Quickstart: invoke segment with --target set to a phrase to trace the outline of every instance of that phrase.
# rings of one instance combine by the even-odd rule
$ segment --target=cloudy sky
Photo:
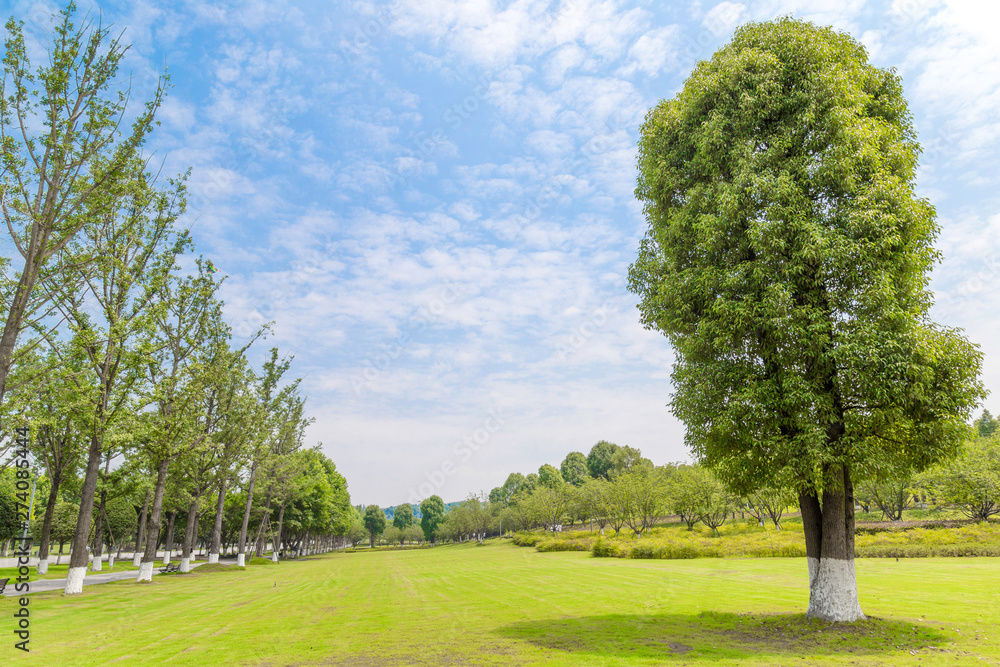
[[[788,14],[848,31],[866,45],[874,64],[900,72],[924,149],[918,190],[937,206],[944,260],[934,273],[935,319],[964,329],[984,350],[986,387],[1000,389],[1000,249],[1000,44],[993,33],[1000,20],[1000,6],[983,2],[762,0],[744,3],[589,0],[500,2],[415,0],[399,3],[250,1],[82,2],[80,8],[124,31],[134,94],[145,97],[165,65],[173,83],[151,146],[169,174],[191,169],[189,225],[198,249],[225,274],[226,312],[240,338],[272,319],[275,333],[266,343],[294,356],[315,424],[308,431],[347,476],[354,502],[390,505],[438,493],[448,502],[497,485],[512,471],[529,472],[604,439],[641,448],[656,463],[687,459],[682,427],[668,412],[671,351],[662,336],[642,329],[624,282],[645,224],[634,197],[636,131],[648,108],[677,92],[696,61],[710,56],[742,22]],[[7,2],[6,13],[26,21],[26,32],[43,41],[54,2]]]

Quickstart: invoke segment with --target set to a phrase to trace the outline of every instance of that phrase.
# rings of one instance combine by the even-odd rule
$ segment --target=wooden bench
[[[3,578],[5,579],[0,579],[0,595],[2,595],[4,591],[6,584],[11,580],[8,578]]]
[[[179,572],[179,563],[177,564],[169,564],[159,569],[159,572],[162,573]]]

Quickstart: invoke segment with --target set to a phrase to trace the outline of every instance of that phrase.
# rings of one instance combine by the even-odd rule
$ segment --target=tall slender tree
[[[208,350],[208,342],[221,323],[221,305],[214,296],[219,285],[199,261],[199,274],[181,279],[170,275],[153,298],[154,327],[147,341],[146,372],[145,385],[148,389],[147,399],[152,410],[147,413],[145,437],[135,440],[142,455],[148,459],[156,476],[145,550],[140,566],[138,581],[151,581],[160,526],[162,504],[170,462],[183,451],[201,447],[208,436],[204,426],[204,417],[199,414],[203,375],[201,365],[207,358],[198,354]]]
[[[73,344],[87,358],[89,382],[96,389],[89,394],[91,406],[89,444],[79,517],[65,594],[81,593],[87,560],[86,547],[91,526],[95,492],[107,434],[122,417],[135,413],[136,386],[143,378],[142,368],[150,351],[139,345],[155,325],[155,295],[163,286],[176,259],[190,244],[187,234],[174,232],[174,222],[184,209],[184,181],[172,181],[162,190],[156,187],[143,162],[136,159],[131,162],[131,178],[120,182],[108,192],[84,229],[84,237],[96,256],[92,262],[76,268],[87,290],[66,289],[58,304],[69,322]]]
[[[129,91],[119,89],[119,68],[128,46],[109,36],[110,28],[86,20],[79,26],[74,23],[75,4],[71,1],[53,22],[46,64],[33,70],[21,23],[12,18],[6,24],[4,72],[0,87],[0,202],[6,227],[22,262],[10,300],[1,304],[5,314],[0,344],[0,403],[5,395],[19,335],[27,325],[41,322],[65,282],[76,279],[75,267],[93,257],[92,248],[70,253],[72,242],[94,216],[105,215],[112,204],[106,193],[120,187],[120,182],[132,180],[132,164],[155,123],[154,118],[163,98],[165,78],[161,81],[127,132],[121,128],[130,102]]]

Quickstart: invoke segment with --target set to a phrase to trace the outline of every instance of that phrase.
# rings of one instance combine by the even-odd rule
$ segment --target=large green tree
[[[570,452],[563,461],[560,467],[560,471],[564,480],[574,486],[579,487],[588,479],[589,475],[586,456],[579,452]]]
[[[601,440],[592,447],[587,457],[587,466],[590,476],[594,478],[607,478],[613,466],[613,457],[619,446],[613,443],[603,440]]]
[[[791,476],[803,518],[810,575],[809,616],[834,621],[864,619],[857,597],[853,558],[853,481],[887,470],[919,470],[956,453],[967,429],[966,422],[981,395],[979,350],[956,331],[930,321],[929,271],[939,257],[933,246],[938,230],[933,206],[913,193],[919,148],[898,75],[872,66],[862,45],[844,33],[787,18],[746,25],[709,60],[699,63],[679,93],[650,110],[640,131],[638,195],[650,226],[629,275],[630,289],[639,295],[642,322],[666,334],[675,352],[671,409],[687,426],[687,442],[696,455],[741,495],[775,482],[780,471]]]
[[[420,503],[421,519],[421,524],[426,540],[434,543],[435,532],[444,520],[445,516],[445,508],[443,500],[438,495],[432,495]]]
[[[364,524],[369,533],[370,547],[374,547],[376,538],[384,532],[386,527],[386,515],[378,505],[370,505],[366,507],[364,517]]]
[[[403,503],[395,508],[393,515],[393,525],[402,530],[408,528],[413,525],[414,519],[414,515],[412,507],[409,503]]]

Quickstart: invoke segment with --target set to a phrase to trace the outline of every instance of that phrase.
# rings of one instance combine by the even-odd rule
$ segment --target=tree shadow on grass
[[[747,659],[761,655],[816,657],[822,656],[871,655],[913,651],[923,654],[936,653],[939,646],[952,640],[940,630],[907,622],[874,618],[851,624],[835,624],[806,619],[804,614],[743,615],[717,612],[704,612],[697,615],[668,614],[638,615],[621,614],[527,621],[506,626],[496,631],[509,638],[525,641],[540,647],[581,654],[597,654],[602,656],[709,662],[720,659]]]

